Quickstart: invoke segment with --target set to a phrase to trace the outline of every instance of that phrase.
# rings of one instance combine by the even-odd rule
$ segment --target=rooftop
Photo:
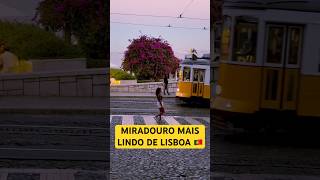
[[[291,10],[299,11],[316,12],[320,12],[320,1],[318,0],[226,0],[224,4],[224,7],[248,8],[259,9],[272,9]]]

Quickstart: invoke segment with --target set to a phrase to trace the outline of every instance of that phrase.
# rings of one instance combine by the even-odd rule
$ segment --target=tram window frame
[[[176,74],[175,79],[178,81],[182,80],[181,79],[180,73],[181,71],[181,67],[180,65],[176,71]]]
[[[181,66],[179,66],[177,70],[177,77],[178,81],[182,81],[183,77],[183,67]]]
[[[317,51],[319,52],[318,59],[319,63],[318,61],[318,71],[320,74],[320,49]]]
[[[288,48],[286,47],[288,42],[287,41],[289,40],[286,40],[288,35],[287,27],[285,25],[269,24],[267,26],[267,31],[265,46],[265,63],[270,65],[277,66],[283,66],[284,61],[288,56]],[[270,33],[273,32],[272,34]],[[280,52],[275,52],[278,51]],[[287,57],[284,56],[286,55]]]
[[[193,69],[193,82],[198,82],[199,80],[199,69]]]
[[[219,52],[220,50],[220,56],[219,56],[222,61],[228,61],[230,57],[230,48],[232,41],[232,27],[233,19],[231,16],[225,15],[224,14],[221,29],[221,34],[220,47]]]
[[[289,46],[288,46],[286,54],[287,54],[286,61],[287,62],[287,66],[299,66],[301,60],[302,54],[302,50],[304,31],[303,27],[299,26],[289,26],[287,33],[288,38],[287,39]],[[291,43],[294,42],[292,35],[296,35],[296,39],[298,35],[293,33],[297,33],[298,32],[294,30],[298,30],[299,32],[298,38],[299,39],[295,40],[299,42],[297,44]],[[291,52],[295,53],[296,56],[292,56]],[[295,58],[295,61],[292,61],[293,58]],[[293,48],[298,48],[294,50],[293,49]],[[295,45],[296,45],[296,47],[292,46]]]
[[[217,54],[219,54],[221,51],[221,44],[222,38],[223,26],[222,22],[218,22],[214,23],[214,53]],[[219,60],[219,58],[216,58],[220,56],[218,55],[217,55],[214,59],[215,62]]]
[[[200,83],[204,83],[205,82],[205,78],[206,74],[205,76],[206,70],[207,69],[199,69],[198,73],[199,77],[199,81]]]
[[[191,76],[191,68],[189,67],[185,67],[187,66],[183,67],[183,72],[182,70],[183,74],[182,81],[186,81],[190,82]],[[185,70],[188,69],[189,69],[189,72],[187,72],[188,74],[189,79],[187,80],[186,76],[185,75]]]
[[[246,63],[255,64],[257,60],[257,55],[258,35],[258,28],[259,24],[257,19],[252,17],[244,17],[240,16],[235,18],[234,30],[233,35],[234,37],[233,42],[232,57],[231,61],[233,62],[242,63]],[[239,34],[242,32],[237,31],[241,28],[245,28],[245,32],[248,28],[252,31],[251,38],[247,40],[249,40],[251,50],[247,53],[243,55],[237,55],[237,51],[240,51],[244,44],[241,38],[239,38]],[[238,58],[240,57],[241,59]]]

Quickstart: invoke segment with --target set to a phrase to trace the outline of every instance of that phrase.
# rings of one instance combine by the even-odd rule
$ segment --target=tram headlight
[[[180,91],[178,87],[177,90],[178,93]]]
[[[220,95],[222,91],[222,87],[220,85],[216,85],[216,95]]]

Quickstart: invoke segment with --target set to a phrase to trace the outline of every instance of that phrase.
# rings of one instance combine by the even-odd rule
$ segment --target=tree
[[[135,73],[136,77],[143,80],[150,79],[157,81],[165,75],[175,72],[179,66],[180,60],[174,56],[174,53],[168,42],[160,38],[149,37],[144,35],[137,39],[129,40],[131,43],[127,48],[124,59],[122,63],[122,70],[129,71]]]
[[[65,40],[67,43],[71,43],[71,36],[74,35],[79,41],[84,50],[89,57],[98,58],[102,58],[107,59],[107,54],[106,49],[108,49],[108,33],[107,31],[109,15],[108,10],[108,2],[105,0],[44,0],[38,4],[37,13],[34,19],[46,29],[53,32],[63,31],[64,33]]]

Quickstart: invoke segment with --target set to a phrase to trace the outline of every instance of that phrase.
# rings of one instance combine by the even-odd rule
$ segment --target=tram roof
[[[210,65],[210,59],[203,59],[199,58],[195,60],[189,59],[184,59],[181,63],[181,64],[192,65]]]
[[[224,7],[242,8],[247,9],[270,9],[289,10],[295,11],[316,12],[320,12],[320,1],[318,0],[225,0],[224,5]]]

